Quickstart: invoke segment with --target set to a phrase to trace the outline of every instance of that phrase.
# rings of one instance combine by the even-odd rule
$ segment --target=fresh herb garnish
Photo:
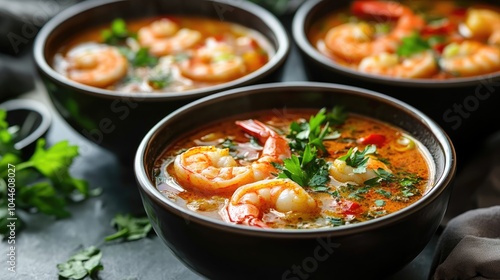
[[[113,20],[109,29],[106,29],[101,32],[101,37],[105,44],[116,45],[123,43],[128,37],[134,36],[129,31],[124,20],[120,18],[116,18],[118,19]]]
[[[146,237],[149,233],[151,231],[152,227],[147,217],[137,218],[130,215],[122,215],[118,214],[112,219],[111,224],[112,226],[117,228],[117,232],[109,236],[105,237],[105,241],[110,241],[119,239],[123,239],[127,241],[132,241],[140,239]]]
[[[401,186],[401,191],[404,197],[408,197],[413,196],[419,194],[419,189],[418,191],[417,185],[421,182],[422,178],[417,176],[417,175],[409,173],[403,173],[401,174],[400,175],[399,183]]]
[[[149,84],[155,89],[161,89],[169,85],[172,81],[172,77],[170,72],[155,72],[157,73],[152,73],[148,80]]]
[[[375,205],[379,207],[382,207],[386,205],[386,201],[384,200],[378,199],[380,200],[375,200]]]
[[[374,186],[380,185],[380,183],[384,181],[387,182],[392,182],[394,179],[394,175],[391,173],[387,171],[382,168],[377,168],[379,169],[373,171],[376,175],[377,176],[364,182],[365,185]]]
[[[13,135],[9,132],[7,123],[5,119],[6,111],[0,110],[0,225],[6,224],[8,218],[16,218],[16,230],[22,223],[22,219],[9,209],[8,205],[15,202],[16,210],[23,210],[29,213],[33,210],[37,210],[42,213],[60,218],[69,217],[70,213],[65,209],[68,201],[77,199],[76,195],[86,198],[93,194],[89,189],[86,181],[72,177],[68,171],[74,159],[79,155],[77,146],[72,146],[66,141],[61,141],[45,150],[45,139],[39,139],[36,144],[35,152],[27,161],[23,161],[20,156],[20,152],[14,148]],[[14,182],[9,175],[15,173],[15,187],[8,187],[7,182]],[[0,228],[0,234],[5,236],[8,229],[6,226]],[[11,195],[15,191],[15,198]]]
[[[357,148],[350,148],[346,155],[340,157],[337,159],[345,161],[347,165],[353,167],[353,172],[356,173],[366,173],[367,163],[369,159],[370,158],[366,155],[372,154],[376,152],[376,146],[374,145],[367,145],[364,150],[360,152]]]
[[[331,112],[327,113],[325,108],[322,109],[315,115],[310,118],[309,122],[300,122],[302,123],[293,122],[290,126],[290,131],[287,137],[291,140],[289,144],[292,150],[299,155],[292,155],[291,158],[285,159],[283,166],[275,165],[280,171],[277,178],[289,178],[304,187],[306,186],[310,187],[316,191],[328,191],[326,185],[330,180],[328,171],[329,167],[325,160],[319,156],[320,151],[323,154],[328,152],[322,142],[327,137],[333,138],[341,136],[339,133],[334,133],[329,124],[329,120],[336,124],[344,123],[346,116],[342,108],[335,107]]]
[[[80,251],[71,257],[64,263],[56,264],[59,271],[58,274],[64,279],[83,279],[88,276],[92,279],[98,279],[97,275],[98,271],[102,270],[103,266],[100,262],[102,257],[102,253],[97,247],[91,246]]]
[[[155,66],[158,62],[158,58],[151,55],[150,54],[148,48],[141,47],[133,56],[131,59],[131,62],[134,66],[138,67],[142,67],[147,66],[151,67]]]
[[[414,54],[422,52],[432,48],[431,47],[427,40],[423,38],[417,33],[413,33],[412,35],[405,37],[401,39],[402,43],[398,48],[396,52],[399,56],[408,57],[413,55]]]

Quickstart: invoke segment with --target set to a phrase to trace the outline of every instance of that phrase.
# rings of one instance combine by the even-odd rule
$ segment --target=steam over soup
[[[244,115],[214,123],[182,136],[172,145],[168,147],[163,155],[156,163],[157,187],[165,196],[181,206],[201,214],[232,223],[265,228],[289,228],[302,229],[325,228],[357,223],[384,216],[404,208],[420,199],[429,189],[432,184],[431,165],[424,147],[409,135],[397,128],[364,116],[346,113],[343,109],[336,107],[331,110],[312,110],[296,109],[283,112],[268,111]]]
[[[72,80],[86,85],[124,92],[178,92],[211,86],[235,80],[255,71],[267,63],[269,59],[274,53],[272,46],[262,34],[237,24],[204,18],[167,16],[163,17],[125,21],[117,18],[108,26],[91,29],[73,38],[56,54],[53,65],[56,70]]]
[[[500,15],[498,7],[490,6],[471,1],[403,1],[399,2],[381,1],[354,1],[349,8],[335,11],[318,20],[309,31],[309,41],[328,58],[344,66],[352,68],[364,73],[400,78],[423,79],[445,79],[485,75],[500,71]]]

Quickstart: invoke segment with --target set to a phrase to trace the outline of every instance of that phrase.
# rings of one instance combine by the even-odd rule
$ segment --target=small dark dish
[[[29,157],[33,153],[36,142],[39,138],[44,137],[48,130],[51,124],[52,117],[49,111],[44,104],[33,100],[23,99],[13,99],[0,104],[0,109],[7,111],[7,116],[6,121],[12,129],[12,134],[15,135],[14,140],[14,148],[22,152],[22,157]]]
[[[318,51],[310,42],[307,36],[312,25],[320,18],[333,11],[350,6],[351,0],[333,1],[310,0],[304,3],[298,10],[294,17],[292,29],[293,37],[299,48],[310,80],[339,83],[357,86],[385,93],[416,107],[437,122],[448,134],[456,147],[459,158],[468,157],[472,155],[471,147],[482,143],[487,136],[498,130],[498,126],[486,125],[500,101],[499,89],[500,74],[498,72],[484,76],[458,78],[442,80],[428,79],[422,79],[394,78],[360,72],[336,63]],[[482,1],[496,5],[494,1]]]
[[[139,147],[134,164],[135,172],[145,209],[157,233],[170,249],[189,267],[198,273],[211,279],[331,279],[377,279],[394,274],[420,253],[437,230],[446,210],[456,165],[454,148],[448,137],[432,120],[416,109],[390,97],[366,90],[342,85],[303,82],[299,83],[258,85],[232,90],[206,97],[191,103],[170,114],[149,131]],[[283,110],[289,108],[317,108],[330,107],[343,103],[348,111],[373,117],[406,130],[428,148],[435,164],[434,176],[435,184],[430,192],[414,204],[398,212],[373,220],[353,225],[336,227],[329,229],[303,230],[269,230],[229,224],[208,218],[182,208],[163,196],[155,187],[154,164],[169,143],[176,140],[178,135],[215,120],[243,113],[272,109]],[[216,110],[223,105],[225,110]]]
[[[276,79],[275,75],[287,56],[289,49],[289,39],[280,22],[270,13],[256,5],[245,1],[236,1],[211,0],[201,1],[196,0],[170,1],[109,0],[105,1],[86,1],[71,7],[51,19],[42,29],[37,36],[34,48],[34,56],[37,69],[57,110],[75,130],[92,141],[119,154],[127,156],[136,148],[144,134],[162,117],[181,106],[200,97],[234,87],[264,81],[271,81]],[[144,93],[138,94],[107,90],[79,84],[66,78],[51,67],[51,59],[67,38],[85,28],[109,23],[116,18],[130,19],[161,15],[179,15],[204,16],[219,20],[234,22],[254,29],[266,36],[276,51],[268,63],[258,70],[240,78],[220,85],[174,93]]]

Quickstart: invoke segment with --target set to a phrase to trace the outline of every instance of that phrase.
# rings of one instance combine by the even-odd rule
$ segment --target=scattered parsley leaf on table
[[[98,271],[102,270],[103,266],[100,262],[102,257],[102,253],[97,247],[91,246],[78,252],[70,258],[64,263],[56,264],[59,271],[58,274],[65,279],[83,279],[88,276],[92,279],[98,279],[97,276]]]
[[[152,228],[148,218],[146,217],[137,218],[130,215],[123,215],[117,214],[111,222],[111,225],[117,228],[117,232],[111,235],[105,237],[105,241],[110,241],[120,239],[124,239],[127,241],[132,241],[140,239],[145,237],[148,235]]]

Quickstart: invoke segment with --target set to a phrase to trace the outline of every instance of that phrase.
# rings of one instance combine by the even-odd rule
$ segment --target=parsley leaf
[[[16,171],[15,189],[16,195],[16,210],[25,211],[29,213],[33,210],[58,218],[65,218],[71,215],[65,208],[68,201],[74,199],[75,193],[86,198],[91,195],[86,181],[72,177],[68,171],[74,159],[79,155],[77,146],[72,146],[66,141],[61,141],[46,150],[44,138],[37,140],[35,151],[27,161],[22,160],[12,141],[13,135],[9,132],[5,111],[0,109],[0,225],[7,224],[7,218],[16,216],[16,229],[20,229],[24,223],[18,215],[8,211],[8,205],[12,198],[7,183],[9,179],[9,168]],[[8,227],[0,227],[0,235],[5,237],[8,232]]]
[[[422,52],[431,48],[430,44],[417,33],[413,33],[412,35],[405,37],[401,39],[402,43],[398,48],[396,52],[399,56],[408,57],[414,54]]]
[[[376,152],[376,146],[374,145],[367,145],[363,151],[358,151],[357,148],[350,148],[346,155],[339,157],[338,159],[346,162],[346,164],[354,168],[353,172],[356,173],[365,173],[366,171],[367,161],[368,163],[369,157],[366,155],[372,154]]]
[[[394,179],[394,175],[391,173],[387,171],[382,168],[377,168],[379,169],[373,171],[376,175],[377,176],[364,182],[364,184],[371,186],[381,185],[379,184],[384,181],[388,182],[392,182]]]
[[[66,279],[83,279],[88,276],[92,279],[98,279],[97,276],[98,271],[102,270],[103,266],[100,262],[102,256],[102,252],[94,246],[91,246],[80,251],[71,257],[64,263],[56,264],[59,271],[58,274],[62,277]]]
[[[334,107],[331,112],[327,112],[323,107],[316,115],[310,117],[309,121],[300,123],[292,122],[290,126],[290,131],[287,136],[290,140],[290,148],[298,154],[284,160],[284,166],[277,166],[280,171],[277,178],[289,178],[304,187],[309,187],[316,191],[329,191],[326,185],[330,180],[328,171],[329,165],[323,158],[319,157],[320,153],[324,154],[328,153],[323,143],[326,138],[333,139],[340,137],[340,133],[332,130],[330,123],[337,125],[343,123],[347,116],[341,107]]]
[[[121,43],[125,41],[126,39],[127,38],[132,36],[131,32],[129,32],[129,31],[124,20],[120,18],[116,18],[118,19],[113,20],[109,29],[106,29],[101,32],[101,37],[105,44],[116,45]]]
[[[123,215],[117,214],[111,222],[111,225],[117,228],[117,232],[109,236],[105,237],[105,241],[110,241],[120,239],[124,239],[127,241],[132,241],[144,238],[148,235],[152,228],[148,218],[147,217],[139,218],[132,217],[131,215]]]

